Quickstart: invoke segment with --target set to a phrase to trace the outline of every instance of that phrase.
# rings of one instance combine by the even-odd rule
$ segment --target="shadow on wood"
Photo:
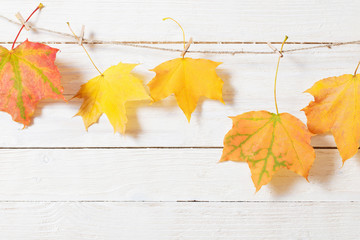
[[[341,167],[341,162],[339,162],[339,155],[334,152],[333,155],[329,155],[327,151],[321,150],[317,149],[319,150],[315,150],[317,156],[311,169],[310,170],[308,179],[310,188],[310,184],[314,184],[319,185],[324,188],[328,188],[331,180],[335,175],[337,170]],[[291,189],[293,185],[300,181],[306,181],[304,178],[289,170],[281,169],[273,178],[273,179],[270,183],[271,188],[274,194],[279,196],[284,195]],[[320,156],[322,155],[330,156],[328,157]]]

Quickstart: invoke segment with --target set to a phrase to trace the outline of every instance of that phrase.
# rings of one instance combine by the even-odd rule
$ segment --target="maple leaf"
[[[65,100],[63,94],[63,88],[61,85],[61,76],[55,64],[56,53],[60,50],[48,46],[44,44],[31,42],[27,40],[19,45],[15,48],[15,44],[19,36],[25,25],[34,13],[43,8],[43,4],[40,3],[22,25],[14,41],[10,50],[0,46],[0,110],[9,113],[14,121],[21,123],[26,127],[31,124],[31,119],[35,111],[36,105],[42,99],[48,98]]]
[[[315,152],[310,144],[311,134],[300,120],[290,114],[286,113],[276,114],[265,111],[251,111],[231,118],[233,121],[233,127],[226,135],[224,139],[224,147],[220,162],[231,160],[232,161],[246,161],[250,168],[253,182],[257,192],[264,185],[270,181],[275,172],[282,168],[286,168],[306,178],[315,158]]]
[[[220,63],[205,59],[179,58],[171,60],[162,63],[152,70],[157,74],[148,84],[150,90],[150,94],[154,102],[158,101],[169,96],[170,94],[174,93],[178,104],[186,116],[189,122],[192,113],[195,109],[198,101],[201,96],[204,96],[211,99],[218,100],[224,103],[222,96],[222,90],[223,82],[220,77],[216,74],[216,67],[222,63]]]
[[[276,96],[276,88],[277,78],[280,60],[283,56],[282,51],[284,45],[288,38],[286,35],[280,50],[276,70],[274,84],[274,100],[276,113],[271,113],[267,111],[253,111],[244,113],[235,117],[230,117],[233,121],[233,127],[226,135],[224,139],[224,147],[220,162],[231,160],[232,161],[246,161],[251,171],[252,179],[257,191],[264,185],[270,182],[275,172],[282,168],[286,168],[306,178],[307,179],[310,169],[315,159],[315,152],[310,143],[312,135],[304,124],[300,120],[288,113],[279,113]]]
[[[220,77],[216,74],[216,69],[220,62],[216,62],[206,59],[200,59],[184,58],[185,55],[192,42],[192,37],[186,45],[185,43],[185,34],[183,29],[179,23],[172,18],[168,17],[162,20],[172,20],[179,26],[182,32],[184,49],[180,58],[173,59],[165,62],[152,69],[157,74],[148,84],[153,102],[155,102],[167,97],[174,93],[179,107],[181,108],[190,123],[191,114],[195,109],[198,102],[199,98],[203,96],[211,99],[218,100],[224,103],[222,96],[222,90],[223,82]]]
[[[65,100],[62,94],[63,88],[61,85],[61,76],[55,64],[55,60],[58,49],[50,47],[44,44],[31,42],[27,40],[10,51],[0,45],[0,110],[9,113],[12,117],[14,121],[21,123],[25,126],[29,125],[37,104],[41,99],[48,98]]]
[[[79,111],[76,115],[83,117],[84,124],[87,130],[89,126],[98,121],[99,117],[104,113],[106,114],[113,127],[115,132],[124,133],[127,121],[125,105],[126,101],[151,100],[143,85],[141,80],[137,78],[130,73],[133,68],[139,64],[131,64],[119,63],[118,65],[112,66],[106,70],[100,75],[90,80],[85,84],[83,84],[78,92],[74,97],[80,98],[84,99]]]
[[[303,109],[307,118],[307,124],[310,131],[317,134],[322,134],[329,131],[333,134],[338,149],[342,158],[343,162],[352,157],[358,151],[360,135],[360,99],[359,95],[360,89],[360,74],[347,74],[337,77],[331,77],[318,81],[309,89],[304,91],[314,96],[314,101],[311,101],[308,106]]]

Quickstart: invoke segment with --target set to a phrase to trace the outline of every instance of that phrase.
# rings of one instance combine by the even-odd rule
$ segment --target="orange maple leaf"
[[[270,181],[275,172],[282,168],[287,168],[306,178],[315,158],[315,154],[314,150],[310,144],[310,140],[312,135],[301,121],[295,117],[287,113],[276,114],[265,111],[251,111],[231,118],[233,121],[233,128],[225,135],[223,153],[220,161],[246,161],[250,168],[253,181],[257,191],[264,185]]]
[[[5,48],[0,45],[0,110],[9,113],[12,117],[14,121],[24,124],[24,127],[30,125],[37,103],[42,99],[46,98],[59,99],[65,100],[63,94],[63,88],[61,85],[61,76],[55,63],[56,54],[58,49],[50,47],[44,44],[31,42],[27,40],[14,48],[17,39],[24,26],[23,24],[13,43],[11,50]],[[44,6],[40,3],[36,9],[31,14],[26,21],[27,22],[34,13]]]
[[[333,134],[338,149],[342,158],[343,162],[352,157],[358,151],[360,136],[360,99],[359,95],[360,91],[360,74],[353,74],[355,75],[347,74],[337,77],[331,77],[318,81],[309,89],[304,91],[314,96],[314,101],[311,101],[308,106],[303,109],[307,118],[307,124],[310,131],[317,134],[322,134],[329,131]]]
[[[250,168],[253,182],[257,192],[264,185],[270,182],[274,174],[281,168],[286,168],[293,171],[307,179],[309,171],[315,159],[315,152],[313,148],[310,144],[312,134],[308,130],[307,128],[300,120],[288,113],[279,113],[276,98],[276,88],[277,76],[283,47],[288,37],[286,36],[281,46],[280,55],[278,59],[275,76],[274,87],[274,98],[276,113],[271,113],[267,111],[251,111],[231,118],[233,121],[233,127],[226,135],[224,139],[224,147],[220,162],[231,160],[232,161],[246,161]]]

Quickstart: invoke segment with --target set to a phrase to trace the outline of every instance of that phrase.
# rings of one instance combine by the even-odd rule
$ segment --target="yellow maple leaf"
[[[286,168],[293,171],[307,179],[309,171],[315,159],[315,152],[310,144],[310,140],[312,135],[301,121],[295,117],[287,113],[276,114],[265,111],[251,111],[231,118],[233,121],[233,127],[226,135],[224,139],[224,147],[220,162],[231,160],[232,161],[246,161],[251,171],[252,179],[257,191],[271,180],[273,175],[281,168]]]
[[[74,97],[85,99],[76,115],[82,117],[86,128],[98,121],[99,117],[104,113],[106,114],[113,127],[115,132],[124,133],[127,121],[125,104],[127,101],[150,100],[150,98],[145,89],[142,83],[142,81],[131,74],[132,69],[139,64],[133,64],[119,63],[118,65],[112,66],[103,72],[104,73],[90,80],[85,84],[83,84],[78,92]]]
[[[224,103],[222,96],[222,90],[223,82],[216,72],[216,67],[222,63],[216,62],[206,59],[202,59],[184,58],[185,55],[192,42],[192,37],[186,45],[185,38],[185,33],[179,22],[169,17],[162,19],[165,20],[170,19],[178,25],[182,31],[184,50],[181,55],[181,58],[178,58],[164,62],[150,71],[155,71],[156,75],[148,84],[150,90],[150,94],[154,102],[158,101],[169,96],[169,95],[174,94],[178,104],[190,122],[191,115],[197,105],[199,98],[203,96],[211,99],[218,100]]]
[[[204,96],[211,99],[218,100],[224,103],[222,96],[222,90],[223,82],[220,77],[216,74],[216,68],[220,63],[205,59],[179,58],[162,63],[152,70],[157,74],[148,84],[150,90],[150,94],[154,102],[158,101],[174,93],[178,104],[187,117],[188,121],[190,121],[191,115],[195,109],[198,101],[201,96]]]
[[[308,106],[303,109],[307,118],[307,124],[310,131],[317,134],[322,134],[329,131],[333,134],[338,149],[342,158],[343,162],[353,156],[358,151],[360,136],[360,99],[359,95],[360,91],[360,74],[347,74],[337,77],[331,77],[318,81],[309,89],[304,92],[311,93],[314,97],[314,101],[310,102]]]

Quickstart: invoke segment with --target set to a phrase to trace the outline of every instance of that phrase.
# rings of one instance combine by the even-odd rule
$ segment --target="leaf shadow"
[[[148,107],[150,101],[145,100],[143,101],[132,101],[126,102],[125,106],[126,110],[126,114],[128,119],[128,121],[126,125],[125,135],[137,138],[141,132],[141,127],[140,122],[138,116],[138,112],[141,108]],[[141,80],[144,87],[149,95],[149,90],[147,86],[145,83],[146,76],[137,72],[132,71],[132,75]]]
[[[360,169],[360,150],[358,150],[358,152],[350,159],[349,159],[351,162],[351,159],[355,159],[357,165]],[[344,164],[345,165],[346,164],[346,160]]]
[[[315,161],[311,169],[310,168],[309,178],[309,182],[312,183],[320,185],[324,188],[328,187],[331,180],[335,175],[336,171],[340,169],[342,165],[342,161],[338,151],[337,149],[315,149],[316,154],[317,156]],[[331,152],[331,155],[329,155],[329,152]]]
[[[341,164],[339,166],[339,155],[337,156],[332,155],[330,158],[328,158],[329,154],[327,154],[329,149],[315,149],[316,154],[316,158],[311,169],[310,170],[308,179],[309,183],[306,184],[313,184],[320,185],[324,188],[328,187],[331,180],[334,176],[336,171],[340,168]],[[302,181],[306,181],[304,178],[289,170],[285,169],[280,169],[275,175],[269,185],[271,189],[275,196],[280,196],[284,195],[293,188],[293,186]]]
[[[227,69],[217,69],[217,73],[219,77],[223,80],[224,83],[222,91],[223,93],[223,99],[225,103],[226,104],[233,105],[234,103],[235,88],[233,86],[230,80],[231,80],[231,75]]]
[[[302,177],[291,171],[286,169],[282,168],[274,175],[270,183],[269,182],[269,187],[272,193],[276,196],[280,196],[285,195],[288,191],[292,189],[294,185],[300,181],[307,181],[304,179],[302,179]]]
[[[146,107],[148,107],[148,102],[146,101],[130,101],[132,102],[128,102],[125,104],[128,121],[126,125],[125,135],[137,138],[141,132],[142,131],[138,116],[138,112],[141,108]]]
[[[326,134],[318,134],[312,137],[311,140],[312,146],[316,147],[319,146],[319,147],[326,146],[336,146],[335,143],[333,136],[329,133],[324,133]],[[322,143],[320,144],[316,143],[318,142]]]
[[[80,88],[80,86],[88,81],[88,79],[85,79],[77,67],[70,64],[65,61],[62,61],[62,59],[58,60],[57,58],[56,63],[56,64],[60,72],[62,77],[61,79],[61,83],[64,88],[64,90],[63,94],[67,96],[71,97],[77,93]]]

